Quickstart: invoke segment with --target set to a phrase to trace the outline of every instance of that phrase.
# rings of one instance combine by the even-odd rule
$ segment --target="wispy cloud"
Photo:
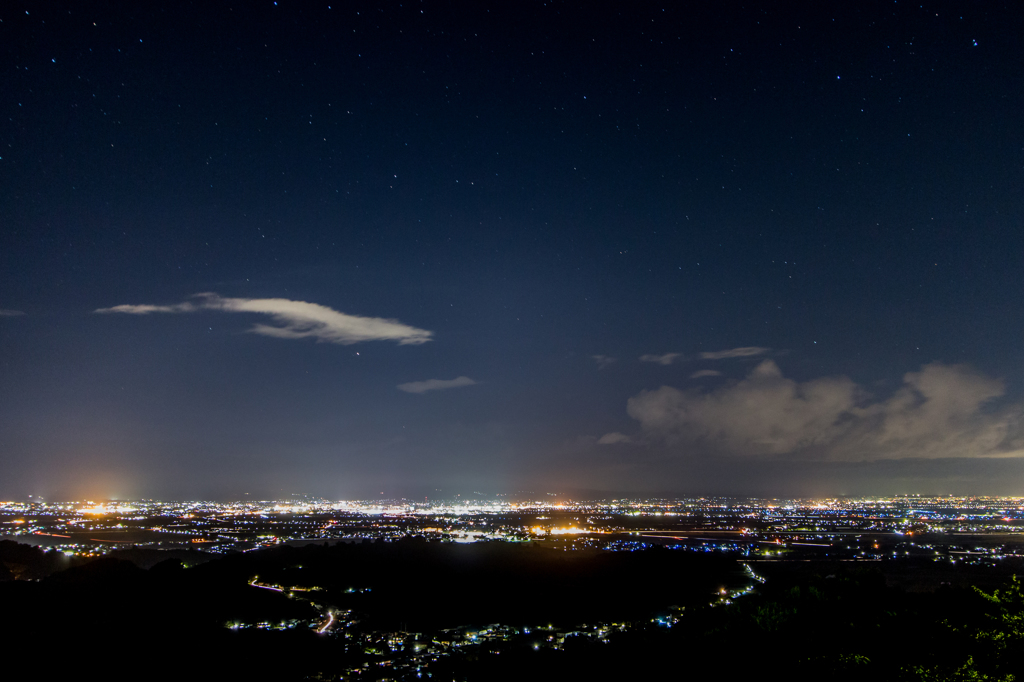
[[[703,352],[699,354],[702,359],[713,360],[755,356],[763,354],[769,351],[769,348],[757,347],[740,347],[738,348],[712,352]]]
[[[634,442],[631,436],[618,432],[611,432],[600,437],[597,442],[598,445],[608,445]]]
[[[723,374],[717,370],[703,369],[705,370],[700,370],[691,374],[690,378],[695,379],[705,377],[713,377],[720,376]]]
[[[421,394],[429,391],[438,390],[442,390],[473,385],[479,383],[466,376],[461,376],[451,380],[432,379],[423,381],[403,383],[397,386],[398,389],[408,393]]]
[[[349,345],[365,341],[384,340],[396,341],[401,345],[421,344],[431,340],[433,332],[406,325],[397,320],[349,315],[319,304],[279,298],[255,299],[222,297],[215,293],[201,293],[184,302],[170,305],[122,305],[94,310],[100,314],[125,314],[144,315],[156,313],[170,313],[175,314],[208,311],[261,314],[269,317],[277,325],[255,324],[249,331],[262,335],[289,339],[314,338],[321,342]]]
[[[592,355],[591,357],[597,364],[599,369],[603,369],[617,361],[616,358],[608,356],[602,355]]]
[[[642,362],[649,362],[664,365],[670,365],[682,356],[680,353],[665,353],[667,354],[659,355],[647,354],[640,356],[639,360]]]
[[[764,359],[744,380],[709,392],[698,390],[683,391],[667,386],[629,398],[626,412],[640,423],[642,431],[652,441],[660,440],[678,451],[681,445],[692,454],[783,457],[856,461],[883,459],[1024,456],[1024,404],[994,404],[1005,392],[1001,381],[985,376],[965,366],[931,363],[903,376],[903,386],[887,399],[876,399],[848,377],[827,377],[801,383],[784,377],[775,362]]]
[[[6,309],[0,309],[0,317],[12,317],[23,316],[27,314],[22,311]]]

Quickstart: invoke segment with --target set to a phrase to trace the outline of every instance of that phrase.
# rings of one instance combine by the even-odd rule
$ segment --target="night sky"
[[[59,497],[432,497],[479,493],[832,495],[897,493],[1024,494],[1024,8],[1017,2],[706,3],[327,3],[5,3],[0,21],[0,495]]]

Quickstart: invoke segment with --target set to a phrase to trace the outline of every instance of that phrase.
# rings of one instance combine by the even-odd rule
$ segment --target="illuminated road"
[[[328,618],[327,622],[321,627],[317,629],[317,634],[322,634],[332,625],[334,621],[333,612],[328,610],[327,614]]]
[[[323,634],[333,625],[335,621],[333,612],[327,608],[321,606],[304,597],[298,597],[292,592],[288,595],[293,598],[297,598],[309,602],[311,606],[321,612],[321,616],[326,615],[327,620],[315,630],[319,634]],[[284,588],[271,585],[258,583],[258,576],[249,582],[250,586],[280,593],[286,592]]]

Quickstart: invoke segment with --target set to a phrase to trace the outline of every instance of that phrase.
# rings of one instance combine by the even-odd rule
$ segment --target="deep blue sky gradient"
[[[26,314],[0,316],[0,495],[232,496],[302,492],[341,496],[564,490],[775,494],[1024,491],[1024,469],[1015,458],[827,462],[787,455],[749,459],[647,436],[625,410],[628,398],[663,385],[709,392],[740,380],[767,357],[796,381],[846,375],[880,401],[926,363],[963,364],[1006,385],[996,408],[1024,400],[1021,341],[1024,336],[1024,90],[1020,67],[1024,14],[1017,3],[859,3],[840,5],[513,3],[125,3],[8,3],[0,16],[0,309]],[[93,310],[123,304],[174,304],[200,292],[314,302],[352,315],[391,318],[435,333],[431,343],[409,347],[383,341],[344,346],[247,334],[254,318],[210,312],[176,315],[96,315]],[[417,395],[397,390],[398,383],[469,376],[479,385]],[[755,357],[701,363],[698,353],[750,346],[772,349]],[[681,352],[683,363],[639,363],[640,355]],[[632,445],[597,445],[609,431],[628,435]],[[702,367],[723,373],[702,383],[687,378]],[[594,354],[618,359],[599,370]]]

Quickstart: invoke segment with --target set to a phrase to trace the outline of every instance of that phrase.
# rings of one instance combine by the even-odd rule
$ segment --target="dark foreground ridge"
[[[817,675],[833,679],[997,679],[1024,678],[1024,597],[1015,578],[991,593],[945,586],[934,592],[909,592],[888,585],[880,568],[824,561],[755,564],[757,572],[726,554],[697,554],[657,548],[634,552],[562,551],[527,543],[442,543],[410,538],[400,541],[287,547],[217,557],[185,552],[167,559],[159,550],[130,549],[92,560],[71,559],[8,542],[0,544],[3,639],[9,658],[53,670],[86,666],[125,671],[147,678],[354,679],[369,680],[636,679],[638,675],[660,675],[666,665],[679,670],[712,670],[725,679],[783,669],[804,679]]]

